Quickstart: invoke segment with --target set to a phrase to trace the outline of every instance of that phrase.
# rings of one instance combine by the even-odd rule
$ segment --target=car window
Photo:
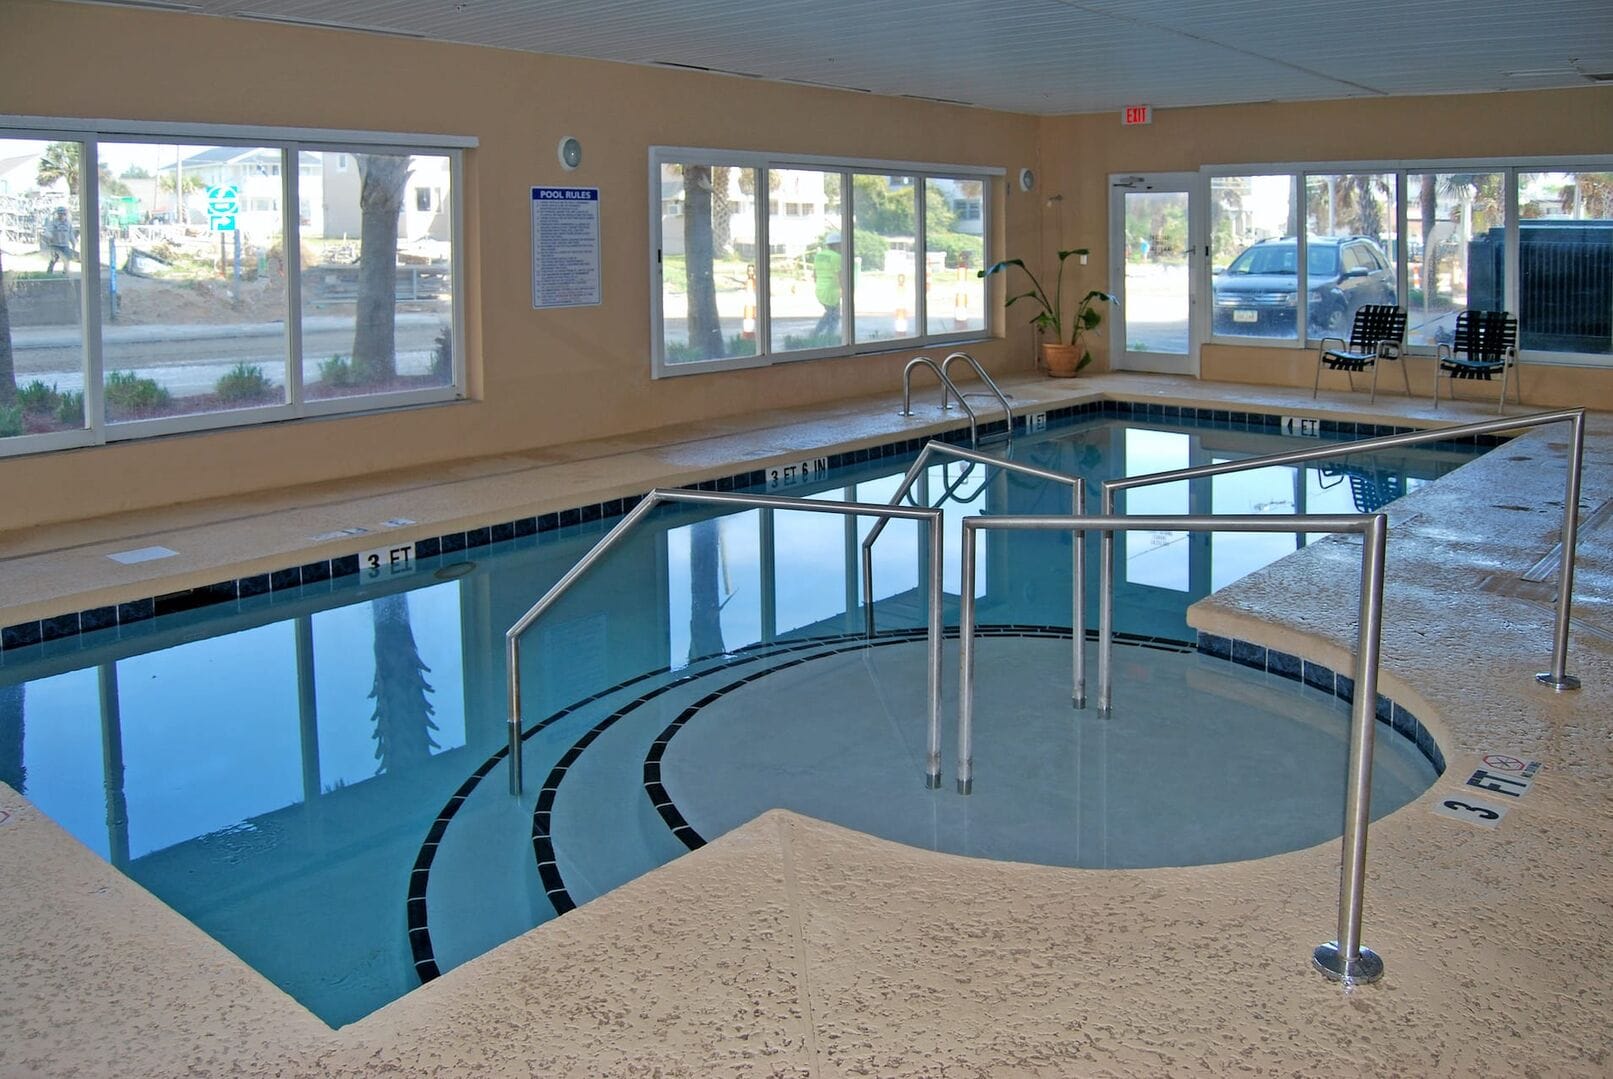
[[[1309,274],[1315,276],[1332,276],[1338,273],[1339,247],[1331,245],[1325,246],[1313,243],[1308,249],[1307,261]]]
[[[1239,255],[1228,268],[1228,274],[1251,275],[1294,275],[1296,271],[1296,248],[1291,245],[1266,245],[1249,248]]]
[[[1359,245],[1350,245],[1340,249],[1341,269],[1346,272],[1359,268],[1369,270],[1373,268],[1370,264],[1364,249]]]

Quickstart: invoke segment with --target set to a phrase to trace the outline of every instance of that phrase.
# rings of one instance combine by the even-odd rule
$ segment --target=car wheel
[[[1347,329],[1347,315],[1343,305],[1332,305],[1325,313],[1319,324],[1321,329],[1330,335],[1340,335]]]

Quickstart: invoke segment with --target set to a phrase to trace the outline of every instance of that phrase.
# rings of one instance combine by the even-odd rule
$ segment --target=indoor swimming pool
[[[895,521],[873,547],[877,637],[864,639],[859,550],[873,520],[761,509],[723,515],[669,506],[610,555],[527,634],[523,659],[525,795],[507,791],[504,631],[615,522],[606,518],[419,558],[401,575],[346,574],[0,655],[0,775],[85,844],[223,943],[332,1026],[349,1023],[433,977],[778,805],[914,846],[978,857],[1104,869],[1197,864],[1259,857],[1336,839],[1341,832],[1348,712],[1338,683],[1253,670],[1200,651],[1183,614],[1201,596],[1321,536],[1133,532],[1118,540],[1115,713],[1109,721],[1070,707],[1070,537],[1008,532],[985,535],[975,590],[980,625],[974,793],[926,789],[922,560],[916,525]],[[1132,492],[1131,513],[1349,513],[1372,509],[1469,461],[1479,447],[1441,444],[1295,469],[1266,469]],[[1015,440],[1013,460],[1097,481],[1271,453],[1295,445],[1271,426],[1098,418]],[[945,501],[947,625],[956,628],[959,529],[967,514],[1066,514],[1068,489],[949,461],[928,469],[918,493]],[[837,501],[888,502],[908,459],[873,454],[870,461],[770,478],[752,490]],[[1437,752],[1381,727],[1372,787],[1375,816],[1404,805],[1435,781]],[[956,707],[957,642],[944,652],[946,761]],[[1096,557],[1089,558],[1089,626],[1096,607]]]

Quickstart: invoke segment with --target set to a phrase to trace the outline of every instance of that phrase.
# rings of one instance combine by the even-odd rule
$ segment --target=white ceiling
[[[952,0],[172,0],[98,0],[140,7],[393,33],[436,40],[634,63],[689,66],[783,81],[939,99],[1023,113],[1056,114],[1117,110],[1127,103],[1161,107],[1584,86],[1613,78],[1613,0]]]

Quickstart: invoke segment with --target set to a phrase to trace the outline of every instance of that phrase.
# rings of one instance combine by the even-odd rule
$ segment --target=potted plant
[[[1009,297],[1006,307],[1025,299],[1033,300],[1041,308],[1031,321],[1048,338],[1040,346],[1041,362],[1051,377],[1072,377],[1091,362],[1092,357],[1083,340],[1085,333],[1100,326],[1103,315],[1096,305],[1099,301],[1118,303],[1114,296],[1099,290],[1090,290],[1080,299],[1069,322],[1065,322],[1062,306],[1062,279],[1065,260],[1072,255],[1088,255],[1088,248],[1058,251],[1059,267],[1054,289],[1049,294],[1020,258],[1000,261],[977,274],[981,279],[1016,265],[1029,279],[1032,289]],[[1069,329],[1067,343],[1065,337],[1066,325]]]

